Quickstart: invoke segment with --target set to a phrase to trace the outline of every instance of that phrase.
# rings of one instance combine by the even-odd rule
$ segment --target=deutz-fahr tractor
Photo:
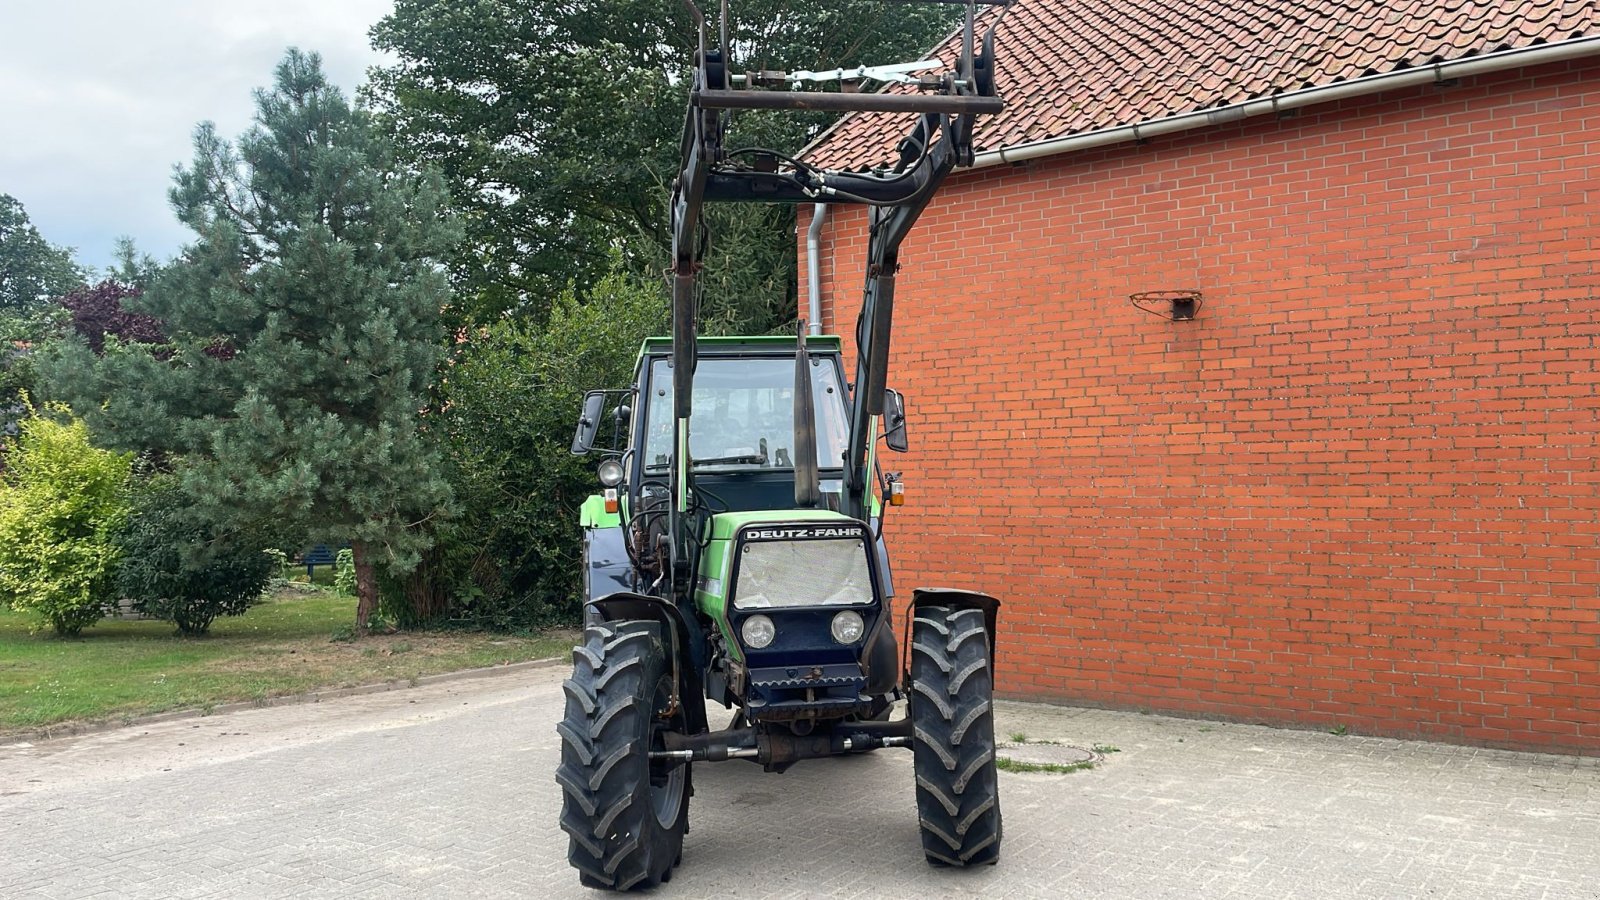
[[[1004,0],[955,0],[965,11],[956,59],[824,73],[733,73],[727,61],[728,8],[723,0],[716,46],[700,10],[687,0],[699,31],[681,166],[672,194],[671,335],[644,341],[631,387],[587,394],[571,451],[600,453],[600,492],[583,506],[585,627],[566,692],[558,782],[565,793],[560,825],[570,836],[569,859],[587,886],[618,890],[649,888],[669,879],[682,854],[695,763],[745,760],[779,773],[803,759],[911,748],[923,853],[934,866],[967,866],[996,863],[1002,840],[991,701],[997,599],[971,591],[920,588],[898,604],[909,641],[897,637],[884,516],[905,498],[900,478],[880,469],[877,447],[906,450],[905,401],[886,385],[899,246],[950,170],[972,162],[974,117],[1002,109],[994,81],[994,35]],[[839,337],[809,336],[802,320],[796,337],[699,337],[697,277],[705,247],[702,211],[705,202],[852,203],[870,206],[867,278],[856,332],[854,378],[848,378]],[[892,166],[865,172],[827,171],[767,149],[725,147],[727,116],[734,109],[826,109],[908,113],[913,120]],[[828,75],[897,81],[908,89],[885,92],[800,90]],[[727,727],[710,729],[707,699],[734,711]]]

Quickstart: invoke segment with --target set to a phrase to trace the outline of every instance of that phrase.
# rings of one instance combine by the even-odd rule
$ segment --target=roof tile
[[[1005,112],[980,119],[975,130],[976,149],[983,151],[1135,123],[1253,98],[1507,48],[1516,48],[1600,33],[1600,4],[1589,0],[1135,0],[1015,0],[997,34],[999,90],[1008,103]],[[811,161],[837,168],[864,168],[890,161],[901,129],[893,114],[863,113],[846,117],[807,153]],[[947,62],[953,59],[959,43],[953,36],[932,53]]]

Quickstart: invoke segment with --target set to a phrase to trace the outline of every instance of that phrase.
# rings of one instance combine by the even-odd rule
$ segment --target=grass
[[[1078,762],[1061,764],[1028,762],[997,755],[995,762],[996,768],[1002,771],[1021,773],[1043,773],[1064,774],[1092,769],[1108,754],[1120,752],[1120,748],[1107,744],[1095,743],[1092,749],[1098,758]],[[1016,732],[1009,735],[1011,743],[1016,745],[1051,746],[1060,746],[1062,742],[1050,740],[1029,740],[1025,733]]]
[[[1032,745],[1055,746],[1061,745],[1062,741],[1047,739],[1030,739],[1025,733],[1019,732],[1009,734],[1009,742],[1013,744],[1022,745]]]
[[[1025,773],[1050,773],[1063,774],[1092,769],[1096,763],[1088,760],[1069,764],[1037,763],[1019,761],[1004,757],[997,757],[995,763],[996,768],[1003,771]]]
[[[1049,772],[1055,775],[1065,775],[1070,772],[1082,772],[1086,769],[1093,769],[1100,759],[1087,759],[1081,762],[1025,762],[996,754],[995,759],[995,768],[1004,772]],[[1016,745],[1045,746],[1061,746],[1061,740],[1028,740],[1025,732],[1011,732],[1011,744]],[[1094,748],[1094,752],[1103,758],[1108,753],[1122,753],[1122,748],[1099,742]]]
[[[561,655],[573,644],[569,635],[514,636],[464,632],[418,632],[375,636],[352,642],[333,642],[329,636],[353,621],[355,600],[325,592],[306,593],[304,589],[278,593],[244,615],[216,620],[206,638],[183,638],[166,622],[105,620],[72,639],[58,639],[32,617],[0,609],[0,735],[73,721],[121,718],[183,708],[210,709],[224,703],[259,700],[317,689],[396,681],[413,681],[421,676]]]

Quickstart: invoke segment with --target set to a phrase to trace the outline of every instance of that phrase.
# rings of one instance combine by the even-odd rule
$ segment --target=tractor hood
[[[757,526],[804,531],[817,528],[865,529],[865,525],[858,520],[840,513],[828,510],[795,509],[791,510],[766,510],[731,512],[714,515],[712,522],[712,538],[722,540],[732,540],[746,530]]]
[[[827,638],[827,619],[839,609],[856,608],[870,617],[879,600],[872,533],[864,522],[829,510],[769,510],[717,514],[711,521],[711,539],[702,555],[695,596],[698,608],[719,625],[735,658],[743,658],[745,649],[737,634],[740,621],[749,614],[766,613],[805,622],[814,619],[821,627],[804,627],[788,635],[815,637],[819,649],[838,652],[843,659],[853,657],[858,651],[837,646]]]
[[[868,709],[872,671],[877,667],[892,675],[893,662],[868,665],[874,649],[886,634],[892,658],[893,635],[878,628],[884,617],[873,534],[866,523],[834,511],[797,509],[723,513],[712,517],[711,536],[702,559],[695,597],[699,609],[717,625],[732,661],[725,676],[738,694],[747,694],[751,719],[793,719],[862,714]]]

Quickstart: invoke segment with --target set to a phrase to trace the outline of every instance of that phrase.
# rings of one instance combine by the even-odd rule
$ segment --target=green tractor
[[[892,93],[794,91],[785,73],[732,74],[692,1],[700,35],[680,172],[673,191],[672,335],[643,342],[632,386],[587,395],[571,451],[601,453],[599,493],[583,506],[585,627],[566,692],[558,782],[565,793],[560,825],[570,836],[569,859],[587,886],[617,890],[648,888],[668,880],[681,858],[695,763],[746,760],[778,773],[803,759],[911,748],[924,855],[937,866],[996,863],[1002,841],[991,700],[997,599],[974,591],[918,588],[901,607],[910,633],[904,658],[891,613],[892,582],[883,515],[904,498],[900,479],[879,469],[877,447],[906,450],[905,402],[885,386],[899,246],[949,171],[971,161],[974,117],[1001,109],[993,79],[993,35],[1003,1],[965,0],[962,49],[950,71],[911,78],[903,74],[938,62],[874,70],[916,90]],[[703,202],[858,202],[872,207],[868,276],[857,330],[854,380],[848,380],[839,337],[808,335],[803,321],[795,337],[699,337],[696,332]],[[768,150],[727,150],[722,143],[728,110],[749,108],[871,110],[917,114],[893,170],[867,173],[824,171]],[[706,699],[735,710],[729,726],[710,729]],[[726,48],[727,4],[723,2],[720,35]],[[907,700],[905,716],[892,717],[899,699]]]

